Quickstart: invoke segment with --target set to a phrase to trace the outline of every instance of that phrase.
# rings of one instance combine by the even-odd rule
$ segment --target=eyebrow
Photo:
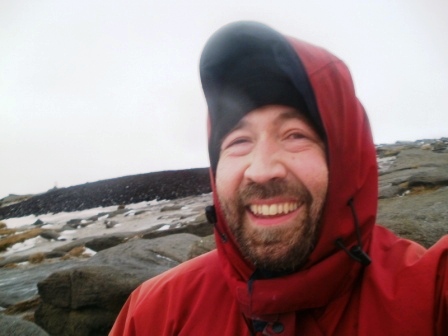
[[[309,120],[307,116],[302,112],[298,110],[294,109],[292,110],[287,110],[285,111],[280,113],[280,115],[273,121],[276,123],[286,120],[295,119],[301,120],[305,121],[309,123]]]
[[[302,112],[298,110],[294,109],[289,109],[291,110],[286,110],[282,112],[275,118],[274,123],[276,123],[277,124],[286,120],[296,119],[305,121],[305,122],[311,126],[311,123],[306,115]],[[248,123],[243,117],[229,132],[228,134],[234,131],[242,128],[248,125]]]

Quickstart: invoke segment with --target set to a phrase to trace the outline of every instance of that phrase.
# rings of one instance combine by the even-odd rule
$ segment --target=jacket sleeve
[[[176,335],[183,321],[181,317],[182,308],[185,303],[178,299],[178,288],[186,288],[179,280],[177,276],[175,281],[169,281],[177,273],[176,269],[172,269],[146,281],[137,288],[130,296],[121,310],[110,332],[110,336],[162,335]]]
[[[438,267],[437,274],[435,296],[435,313],[436,319],[435,323],[436,335],[448,335],[448,236],[445,236],[441,241],[443,241],[445,246],[444,250],[441,255]]]

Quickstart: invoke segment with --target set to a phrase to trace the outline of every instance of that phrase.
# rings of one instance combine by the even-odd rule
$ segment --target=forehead
[[[313,126],[305,114],[297,109],[292,107],[281,105],[268,105],[253,110],[244,116],[231,131],[248,127],[261,126],[267,124],[270,126],[280,126],[285,122],[291,120],[295,120],[300,122],[314,130]]]

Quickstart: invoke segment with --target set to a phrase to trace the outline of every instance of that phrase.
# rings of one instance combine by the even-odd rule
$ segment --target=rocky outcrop
[[[14,335],[29,336],[48,336],[49,334],[35,324],[31,322],[22,319],[18,317],[5,315],[0,313],[0,336],[10,336]]]
[[[436,141],[420,141],[413,143],[399,143],[392,145],[380,147],[377,151],[379,155],[379,160],[385,162],[387,166],[382,172],[380,168],[379,189],[379,205],[377,222],[387,227],[400,236],[416,241],[428,248],[443,235],[448,234],[448,202],[448,139],[444,138]]]
[[[442,236],[448,234],[448,224],[447,220],[448,216],[448,187],[442,187],[435,190],[424,190],[414,191],[405,196],[379,200],[379,208],[377,222],[385,226],[395,232],[399,236],[410,239],[419,243],[428,248],[434,244]]]
[[[37,265],[30,265],[23,267],[2,268],[1,271],[0,283],[1,283],[0,307],[9,307],[18,303],[29,299],[33,297],[37,294],[36,284],[55,272],[70,268],[86,261],[84,260],[73,259],[62,262],[51,262],[51,261]]]
[[[380,175],[379,194],[379,198],[388,198],[397,196],[408,190],[418,187],[427,188],[432,188],[444,186],[448,186],[448,152],[436,152],[429,150],[425,150],[414,148],[401,148],[399,147],[394,149],[395,157],[393,157],[394,160],[390,167]]]
[[[99,252],[89,260],[82,265],[52,274],[38,284],[39,294],[43,302],[37,310],[35,315],[36,323],[53,335],[107,335],[120,309],[131,292],[145,280],[153,277],[187,260],[193,245],[202,239],[198,236],[186,233],[180,233],[152,239],[136,239]]]

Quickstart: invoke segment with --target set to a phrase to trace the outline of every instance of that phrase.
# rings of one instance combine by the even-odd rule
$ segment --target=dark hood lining
[[[237,22],[226,26],[216,32],[208,41],[201,56],[200,71],[203,89],[207,101],[211,128],[209,138],[209,151],[211,167],[215,173],[219,157],[220,145],[223,138],[250,110],[269,104],[280,104],[295,107],[306,114],[324,140],[326,138],[313,91],[303,64],[292,47],[284,37],[269,27],[255,22]]]

